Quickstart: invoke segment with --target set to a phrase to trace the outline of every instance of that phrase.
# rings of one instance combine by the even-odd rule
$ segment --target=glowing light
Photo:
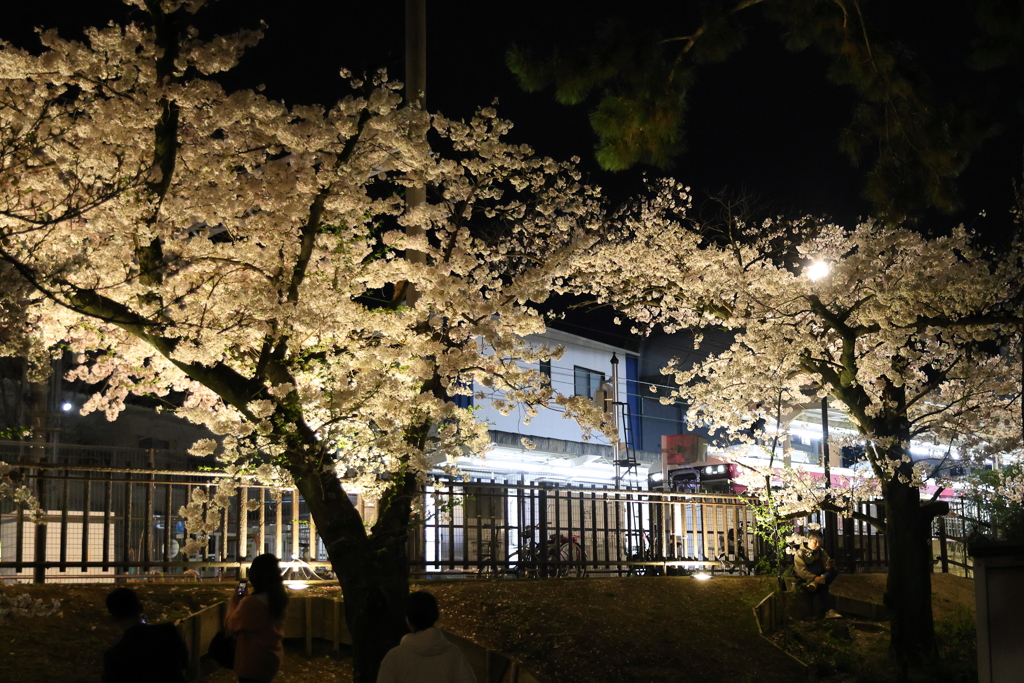
[[[305,582],[301,581],[284,581],[285,585],[289,588],[297,591],[301,590],[305,590],[309,588],[309,584]]]
[[[829,274],[830,270],[828,263],[822,261],[818,261],[811,264],[805,271],[806,275],[813,281],[817,281],[825,277]]]
[[[712,575],[706,572],[697,572],[692,575],[695,580],[705,581],[711,579]]]
[[[70,402],[66,402],[62,404],[62,410],[65,412],[72,410],[73,406]]]

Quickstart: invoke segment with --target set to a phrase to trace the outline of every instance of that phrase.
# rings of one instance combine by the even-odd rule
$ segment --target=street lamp
[[[827,262],[823,261],[815,261],[805,269],[805,274],[813,281],[821,280],[829,274],[830,268]]]
[[[822,440],[822,457],[824,472],[824,485],[827,490],[831,489],[831,481],[828,418],[828,398],[826,393],[821,400]],[[838,521],[835,513],[825,512],[826,522],[825,528],[826,546],[829,552],[835,553],[837,531],[835,527]],[[805,270],[805,273],[811,281],[816,282],[822,280],[830,274],[830,268],[828,262],[823,260],[813,261]]]

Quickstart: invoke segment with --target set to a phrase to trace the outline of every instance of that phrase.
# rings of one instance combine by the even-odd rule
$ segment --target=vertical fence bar
[[[590,499],[590,518],[591,516],[590,530],[593,536],[594,549],[594,553],[590,561],[595,563],[593,568],[597,570],[597,559],[601,556],[599,550],[602,544],[597,541],[603,540],[597,526],[597,486],[591,486]],[[606,530],[608,527],[608,521],[602,517],[601,524]],[[606,549],[608,544],[605,544]]]
[[[275,547],[274,554],[283,557],[283,503],[284,497],[283,490],[279,489],[275,492]]]
[[[259,489],[260,506],[259,511],[259,534],[258,536],[259,546],[256,552],[257,555],[262,554],[267,552],[266,545],[266,488],[262,486]]]
[[[293,488],[291,495],[292,517],[293,518],[291,526],[292,530],[292,560],[299,559],[300,552],[301,518],[301,513],[299,503],[299,496],[297,488]]]
[[[606,571],[610,569],[610,534],[609,532],[610,520],[608,512],[608,493],[603,491],[602,498],[602,517],[604,530],[604,534],[605,562],[604,567]],[[597,565],[595,565],[595,570],[597,569]]]
[[[89,559],[89,521],[91,509],[91,472],[86,470],[84,474],[83,489],[84,487],[82,512],[83,516],[82,527],[81,560],[81,568],[84,573],[88,570],[87,563]]]
[[[148,573],[150,568],[149,564],[152,560],[151,556],[152,546],[152,533],[154,506],[153,500],[154,488],[154,474],[151,472],[148,476],[148,481],[145,487],[145,515],[143,521],[143,561],[144,559],[143,573]]]
[[[24,508],[21,506],[17,506],[16,517],[16,538],[15,543],[16,547],[15,556],[15,562],[19,565],[18,570],[20,572],[24,570],[20,566],[23,562],[24,532]]]
[[[209,536],[207,536],[207,541],[202,548],[202,559],[204,562],[209,560]],[[205,522],[209,509],[209,503],[204,501],[202,508],[202,518]],[[210,485],[205,485],[205,492],[209,501],[210,496]]]
[[[740,519],[740,509],[739,505],[733,504],[731,508],[733,520],[733,539],[731,551],[734,553],[734,559],[739,565],[745,569],[747,568],[746,561],[745,537],[744,528],[741,524]]]
[[[441,569],[441,540],[440,527],[438,515],[440,510],[438,494],[438,486],[435,484],[431,489],[431,509],[429,522],[431,526],[433,534],[433,555],[432,559],[434,565],[437,569]]]
[[[548,519],[547,492],[546,488],[540,488],[537,492],[539,525],[540,531],[540,576],[544,577],[548,576],[549,571],[548,562],[548,556],[549,548],[547,531]]]
[[[626,524],[626,532],[624,553],[625,557],[621,557],[618,559],[631,559],[635,555],[642,557],[642,552],[635,552],[633,549],[634,542],[633,533],[633,516],[632,509],[633,507],[632,494],[628,493],[625,498],[624,509]]]
[[[171,555],[171,546],[173,525],[171,507],[172,509],[172,486],[169,476],[166,484],[165,482],[164,513],[164,541],[163,545],[164,553],[164,561],[170,561],[173,559]],[[165,573],[171,573],[169,567]]]
[[[612,502],[614,512],[613,516],[615,525],[613,535],[615,547],[615,559],[617,562],[623,559],[621,532],[622,534],[620,503],[621,496],[616,490]],[[617,565],[616,576],[622,577],[622,570],[621,565]],[[611,557],[606,558],[610,561],[606,566],[606,569],[611,570]]]
[[[940,555],[941,569],[942,573],[949,573],[949,567],[947,545],[946,522],[945,517],[939,515],[938,520],[938,527],[940,551]]]
[[[446,508],[448,511],[448,549],[449,569],[455,569],[456,554],[455,533],[455,518],[454,501],[455,489],[452,478],[449,478],[447,485],[447,504]]]
[[[542,533],[550,539],[553,539],[553,546],[547,547],[547,552],[551,557],[547,559],[561,560],[558,552],[560,543],[562,522],[561,517],[561,499],[558,486],[556,484],[553,488],[554,501],[553,505],[554,515],[554,529],[549,533],[546,528]],[[571,492],[567,492],[568,502],[567,508],[568,514],[568,521],[570,528],[572,517]],[[550,572],[556,576],[562,569],[561,565],[556,565]]]
[[[476,551],[475,566],[479,571],[482,567],[481,560],[486,555],[491,555],[491,552],[485,552],[483,548],[483,504],[485,499],[488,501],[487,506],[488,511],[493,508],[492,502],[489,497],[490,488],[483,487],[478,489],[478,501],[475,527],[476,537]],[[469,520],[467,514],[467,507],[464,503],[463,509],[464,511],[464,518],[468,526]],[[491,518],[492,536],[494,519],[492,514]],[[488,547],[488,551],[491,545],[489,540]],[[492,557],[491,562],[497,559]]]
[[[62,487],[61,523],[60,536],[60,563],[59,572],[64,573],[67,569],[68,522],[69,506],[69,483],[70,471],[66,469],[63,472]]]
[[[104,484],[104,501],[103,542],[102,560],[103,562],[102,571],[106,572],[110,569],[109,565],[110,559],[110,541],[111,531],[110,527],[112,502],[112,476],[109,474]]]
[[[712,560],[712,522],[712,514],[709,508],[709,499],[703,496],[700,501],[701,535],[701,559],[706,562]]]
[[[131,546],[131,519],[133,512],[133,505],[132,474],[125,473],[125,496],[124,519],[122,529],[122,561],[127,562],[132,562],[135,558],[132,557]],[[125,573],[131,573],[127,565],[124,569]]]
[[[237,577],[240,581],[244,573],[241,564],[248,556],[248,502],[249,490],[248,486],[242,484],[236,499],[236,551],[235,558],[240,564],[237,573]]]
[[[229,530],[230,504],[221,510],[221,541],[218,556],[218,561],[223,562],[228,562],[228,554]],[[222,575],[225,568],[221,568]]]
[[[318,547],[318,539],[315,521],[311,510],[308,510],[309,548],[308,554],[311,561],[315,562],[319,560]],[[410,529],[410,537],[418,540],[419,536],[417,532],[416,520],[413,518],[413,528]],[[419,559],[420,555],[418,551],[418,542],[414,547],[414,553],[410,556],[414,559]]]

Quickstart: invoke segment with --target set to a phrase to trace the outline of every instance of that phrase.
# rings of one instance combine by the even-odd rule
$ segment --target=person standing
[[[839,573],[834,562],[821,546],[822,540],[822,535],[819,531],[813,530],[807,533],[806,547],[800,548],[796,553],[794,559],[794,570],[800,580],[804,582],[803,587],[819,599],[825,618],[839,618],[842,616],[834,608],[834,600],[830,593],[829,587]]]
[[[288,599],[281,574],[278,558],[271,554],[263,554],[254,558],[247,577],[252,587],[252,594],[235,593],[229,602],[225,630],[229,636],[234,636],[236,640],[234,671],[240,683],[270,683],[280,668],[283,657],[283,626]]]
[[[383,660],[376,683],[476,683],[476,678],[464,654],[444,637],[440,629],[434,626],[439,616],[438,604],[433,595],[424,591],[410,593],[407,600],[406,620],[411,632],[402,638],[400,645],[390,650]]]
[[[173,624],[167,623],[148,625],[143,614],[143,607],[136,593],[130,588],[122,587],[112,591],[106,598],[106,606],[111,617],[122,630],[121,640],[103,654],[102,683],[137,683],[142,680],[157,683],[185,683],[184,670],[188,663],[188,652],[185,642]]]

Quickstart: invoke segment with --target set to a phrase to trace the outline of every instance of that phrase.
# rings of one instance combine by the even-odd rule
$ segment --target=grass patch
[[[441,626],[458,635],[512,656],[546,679],[560,683],[641,683],[682,680],[697,683],[787,683],[804,679],[802,667],[759,636],[751,608],[771,592],[772,583],[758,577],[719,577],[702,583],[689,577],[632,577],[624,578],[533,580],[462,580],[419,583],[437,596],[442,608]],[[61,616],[17,620],[0,628],[0,678],[5,683],[99,683],[102,654],[120,635],[107,619],[103,600],[112,585],[48,585],[40,586],[0,586],[0,590],[62,600]],[[796,625],[788,646],[795,656],[813,666],[818,679],[838,683],[897,681],[888,656],[888,633],[883,625],[850,626],[849,637],[818,624]],[[937,636],[944,657],[941,668],[913,680],[958,682],[974,680],[973,604],[965,596],[974,594],[972,582],[954,577],[939,577],[933,584]],[[235,583],[217,584],[134,584],[145,606],[150,623],[173,620],[229,597]],[[316,641],[314,659],[304,657],[304,642],[286,642],[285,664],[274,683],[310,683],[351,681],[351,660],[329,653],[329,644]],[[874,575],[843,576],[842,590],[862,599],[880,602],[884,579]],[[203,683],[234,683],[232,673],[212,666],[204,672]],[[339,596],[337,587],[314,587],[308,594]]]

